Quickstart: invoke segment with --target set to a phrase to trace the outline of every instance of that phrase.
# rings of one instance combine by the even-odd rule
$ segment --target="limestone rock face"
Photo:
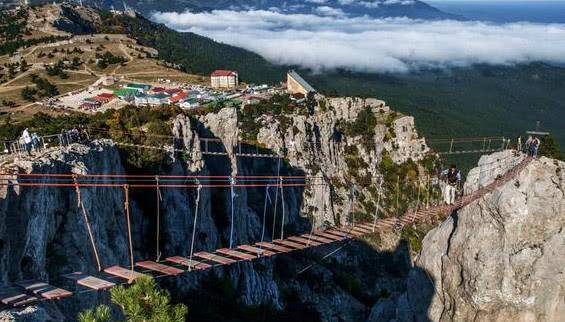
[[[390,152],[392,160],[397,163],[401,163],[408,159],[421,160],[430,150],[427,145],[424,138],[419,138],[417,131],[416,131],[414,119],[412,116],[403,116],[393,121],[392,126],[395,136],[391,141],[385,143],[385,148]]]
[[[409,279],[407,296],[410,303],[409,310],[418,321],[452,321],[565,321],[565,163],[542,157],[533,161],[513,180],[502,187],[460,210],[438,227],[428,233]],[[483,157],[479,163],[481,165],[469,173],[470,179],[465,190],[471,191],[493,180],[500,174],[524,157],[505,152]]]
[[[280,116],[265,115],[255,120],[260,126],[256,140],[260,145],[278,154],[281,158],[240,158],[234,148],[240,136],[236,109],[227,108],[195,118],[179,115],[172,123],[173,138],[161,175],[282,175],[312,175],[325,182],[331,178],[345,182],[352,180],[353,172],[347,159],[348,155],[360,159],[356,177],[377,176],[383,151],[393,152],[397,148],[383,143],[389,129],[380,118],[374,129],[367,129],[372,141],[367,143],[361,136],[344,135],[344,127],[355,121],[364,108],[384,118],[391,113],[385,103],[374,99],[334,98],[319,104],[312,115],[300,111]],[[156,191],[133,191],[130,200],[134,254],[136,260],[188,254],[193,229],[196,225],[194,251],[208,251],[227,246],[231,238],[236,245],[279,237],[283,228],[288,232],[303,233],[317,227],[347,222],[349,187],[343,184],[331,192],[325,185],[315,184],[307,188],[285,188],[283,200],[281,191],[278,200],[278,216],[274,216],[275,187],[268,191],[271,200],[264,209],[266,189],[235,189],[233,198],[228,189],[160,189],[160,249],[156,250]],[[0,285],[9,285],[16,281],[33,278],[46,281],[72,271],[96,273],[96,265],[74,189],[24,188],[2,186],[0,194]],[[322,265],[311,269],[315,277],[296,282],[292,278],[280,279],[281,265],[277,267],[274,259],[269,258],[257,263],[240,263],[214,272],[218,277],[229,281],[237,291],[237,301],[242,305],[254,306],[267,305],[277,309],[286,309],[288,292],[299,294],[298,299],[320,313],[324,321],[358,321],[364,319],[367,307],[352,290],[334,283],[336,271]],[[120,188],[83,188],[81,192],[90,220],[103,267],[119,264],[128,267],[129,261],[124,206],[124,191]],[[50,151],[30,161],[20,160],[12,168],[29,173],[125,173],[127,169],[116,146],[111,141],[96,141],[86,145],[75,144],[63,151]],[[41,304],[25,318],[48,316],[54,321],[75,320],[77,312],[109,301],[107,293],[93,293],[60,301],[52,312]],[[191,295],[199,286],[204,274],[183,274],[166,283],[180,298]],[[297,271],[311,264],[313,257],[321,256],[334,249],[321,247],[314,256],[296,256],[284,263],[282,271]],[[374,251],[365,249],[364,253],[352,250],[347,256],[337,257],[336,263],[360,263],[367,254],[374,256]],[[213,137],[227,155],[204,155],[203,143],[206,137]],[[356,273],[364,278],[379,279],[394,289],[386,272],[376,271],[368,273]],[[420,144],[421,139],[410,129],[410,135],[398,135],[395,143]],[[415,155],[399,154],[394,160],[400,163]],[[407,118],[399,123],[413,128],[413,118]],[[353,276],[341,276],[344,285],[361,285],[349,283]],[[22,310],[15,310],[4,315],[14,317]],[[374,196],[359,191],[368,202]],[[376,288],[370,291],[374,297],[381,290]],[[282,202],[286,213],[282,218]],[[235,209],[232,223],[231,209]]]

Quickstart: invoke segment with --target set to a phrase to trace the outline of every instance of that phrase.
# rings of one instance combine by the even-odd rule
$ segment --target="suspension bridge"
[[[261,240],[253,244],[233,245],[233,207],[234,189],[239,188],[264,187],[268,193],[268,188],[276,188],[284,199],[284,187],[305,187],[328,184],[323,178],[303,176],[241,176],[237,177],[217,176],[180,176],[97,174],[82,175],[70,174],[0,174],[3,187],[19,187],[24,189],[43,188],[74,188],[77,196],[77,206],[84,216],[85,230],[91,243],[92,254],[97,264],[97,273],[71,272],[61,277],[74,283],[76,289],[70,290],[53,285],[46,281],[30,280],[17,282],[0,290],[0,303],[10,307],[20,307],[43,301],[56,300],[88,292],[93,292],[106,290],[118,284],[130,283],[145,274],[160,278],[235,264],[239,262],[250,261],[342,242],[389,230],[400,230],[414,223],[448,215],[457,210],[490,193],[515,178],[532,160],[528,157],[509,157],[501,162],[508,163],[505,168],[510,170],[499,176],[490,183],[469,194],[464,195],[453,205],[432,205],[418,202],[415,207],[409,209],[401,216],[378,216],[380,202],[373,220],[368,222],[356,222],[354,215],[349,224],[321,230],[312,228],[311,232],[305,232],[299,235],[284,236],[285,210],[283,201],[280,238],[265,238],[265,214],[262,219],[263,226]],[[159,245],[159,207],[157,207],[157,256],[152,259],[135,260],[133,251],[129,196],[131,189],[155,189],[158,201],[161,189],[179,189],[177,188],[195,189],[197,194],[191,244],[185,255],[170,254],[161,260]],[[115,263],[105,263],[99,254],[87,211],[81,199],[81,190],[90,188],[118,188],[123,190],[124,208],[128,241],[129,267],[120,266]],[[229,247],[217,249],[213,251],[194,251],[194,240],[200,205],[200,189],[230,188],[232,197],[230,239]],[[499,168],[500,164],[492,166]]]

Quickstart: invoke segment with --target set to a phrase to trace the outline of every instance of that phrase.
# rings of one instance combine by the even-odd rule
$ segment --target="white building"
[[[238,73],[234,71],[224,70],[215,70],[211,75],[211,87],[216,88],[234,88],[238,86],[239,82],[238,77]]]

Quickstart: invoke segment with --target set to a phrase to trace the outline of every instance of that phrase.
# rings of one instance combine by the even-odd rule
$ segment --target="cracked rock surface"
[[[533,161],[513,180],[502,187],[460,210],[437,228],[428,233],[423,242],[423,248],[415,263],[416,268],[409,275],[407,296],[410,302],[409,309],[417,321],[565,321],[565,163],[543,157]],[[499,153],[481,158],[480,164],[502,163],[504,156]],[[498,171],[483,171],[481,183],[488,183],[498,175]],[[431,295],[432,300],[419,296],[425,288]],[[478,184],[470,180],[470,185]]]

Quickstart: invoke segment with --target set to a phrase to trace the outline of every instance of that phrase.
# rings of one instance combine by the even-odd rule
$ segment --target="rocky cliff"
[[[407,281],[408,291],[389,304],[401,308],[395,312],[387,311],[387,305],[374,306],[370,321],[381,321],[410,319],[422,321],[563,321],[565,317],[565,230],[565,163],[543,157],[532,162],[513,180],[502,187],[455,213],[439,226],[428,233],[423,241],[422,250],[415,260]],[[487,184],[522,158],[508,151],[482,157],[477,168],[471,170],[465,189],[467,193]]]
[[[304,233],[317,226],[347,222],[352,211],[373,215],[367,206],[376,196],[360,188],[360,184],[373,185],[379,176],[381,159],[386,158],[395,164],[422,159],[427,151],[424,141],[416,135],[412,118],[391,112],[384,102],[370,99],[346,98],[327,99],[320,96],[312,111],[296,110],[281,115],[265,114],[250,120],[259,127],[253,144],[280,154],[284,159],[268,158],[240,158],[235,155],[234,143],[243,138],[241,131],[247,121],[232,107],[199,116],[179,116],[171,122],[177,153],[170,153],[160,172],[167,174],[233,175],[238,174],[282,175],[305,174],[321,177],[325,185],[333,188],[285,188],[285,199],[279,198],[279,215],[284,201],[286,212],[284,225],[286,233]],[[184,301],[200,310],[211,310],[221,320],[225,310],[238,314],[243,307],[264,307],[273,312],[310,312],[315,320],[363,320],[372,302],[388,293],[403,291],[398,282],[407,271],[408,261],[405,247],[380,253],[365,243],[353,243],[336,256],[322,262],[318,259],[334,249],[328,246],[290,257],[281,256],[252,263],[243,263],[206,273],[186,274],[162,281],[178,301]],[[2,240],[0,251],[1,284],[9,285],[16,281],[33,278],[72,288],[59,276],[74,271],[96,273],[96,266],[74,189],[4,187],[0,204],[0,233]],[[93,232],[104,268],[115,264],[128,265],[123,189],[116,188],[82,188],[81,196],[91,220]],[[96,141],[86,145],[76,144],[63,151],[51,151],[35,158],[16,161],[12,166],[14,171],[29,173],[124,173],[128,171],[120,151],[111,141]],[[195,215],[196,189],[163,189],[159,206],[161,215],[160,256],[187,255]],[[212,250],[226,246],[229,240],[231,199],[229,189],[202,189],[195,241],[195,250]],[[238,189],[234,204],[234,244],[241,244],[260,240],[264,223],[267,235],[280,234],[281,216],[273,220],[273,206],[269,207],[263,224],[264,188]],[[135,259],[156,258],[156,192],[131,191],[131,206]],[[108,301],[107,294],[93,292],[52,303],[44,303],[33,309],[4,311],[6,319],[64,320],[74,320],[78,311]],[[201,138],[211,136],[220,139],[227,156],[203,155]],[[351,201],[350,186],[357,185],[356,197],[364,196],[364,203]],[[200,302],[209,299],[219,305],[208,308]],[[229,299],[226,308],[216,302]],[[313,267],[302,273],[296,273],[313,263]],[[218,288],[204,286],[219,283]]]

